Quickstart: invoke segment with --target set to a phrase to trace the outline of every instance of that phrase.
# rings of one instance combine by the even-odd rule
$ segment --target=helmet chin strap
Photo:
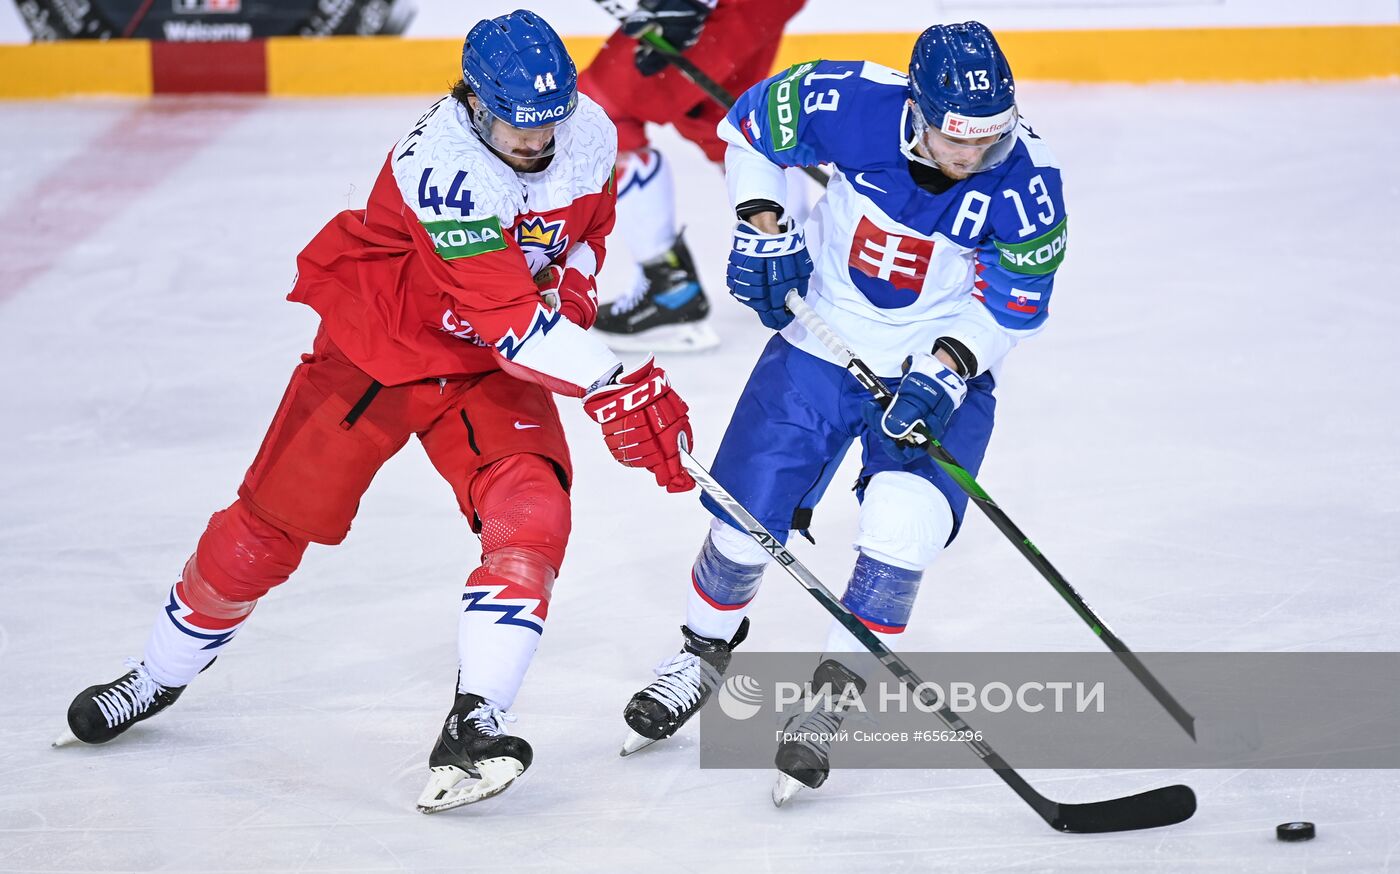
[[[900,125],[901,133],[900,149],[907,159],[935,169],[940,169],[936,162],[919,154],[916,150],[924,131],[928,128],[917,108],[905,103]],[[906,130],[912,131],[906,140],[904,133]],[[913,109],[913,120],[909,117]]]

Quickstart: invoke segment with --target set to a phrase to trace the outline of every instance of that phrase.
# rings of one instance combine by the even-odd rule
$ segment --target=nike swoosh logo
[[[882,193],[888,193],[886,190],[872,183],[870,183],[863,178],[864,172],[855,174],[854,181],[858,184]]]
[[[518,430],[522,430],[542,427],[538,424],[534,424],[522,423],[519,421],[514,421],[514,428]]]

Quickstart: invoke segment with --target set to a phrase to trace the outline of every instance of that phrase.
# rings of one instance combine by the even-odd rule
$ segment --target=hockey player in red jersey
[[[221,653],[263,596],[295,571],[309,543],[336,544],[345,539],[363,493],[380,467],[416,435],[482,542],[481,564],[467,578],[459,627],[457,697],[430,758],[430,779],[418,807],[429,814],[499,793],[532,763],[529,743],[504,731],[510,708],[538,643],[570,532],[570,457],[551,392],[580,398],[621,464],[648,469],[668,492],[694,487],[677,460],[677,443],[691,439],[686,406],[651,360],[628,374],[605,344],[586,332],[596,319],[595,279],[614,220],[615,128],[595,102],[576,93],[576,69],[555,31],[534,13],[519,11],[476,24],[463,45],[463,81],[428,110],[390,152],[364,208],[335,216],[302,251],[291,299],[311,305],[323,320],[310,353],[303,356],[235,502],[213,517],[160,609],[141,662],[129,661],[125,676],[80,692],[68,710],[69,740],[103,744],[174,703],[189,682]]]
[[[726,111],[657,53],[635,38],[652,28],[731,94],[738,95],[770,74],[785,25],[802,7],[805,0],[641,0],[638,8],[610,38],[580,78],[580,89],[600,104],[618,127],[618,227],[635,261],[629,289],[599,313],[598,327],[616,348],[682,351],[710,348],[720,341],[707,322],[709,307],[689,250],[677,229],[674,182],[669,162],[648,142],[645,123],[670,124],[719,165],[724,161],[725,144],[715,132]]]

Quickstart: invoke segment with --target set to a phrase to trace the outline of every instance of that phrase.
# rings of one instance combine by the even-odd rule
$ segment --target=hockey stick
[[[1051,827],[1061,832],[1094,833],[1147,829],[1175,824],[1190,818],[1197,808],[1194,792],[1184,784],[1171,785],[1130,796],[1089,803],[1070,804],[1053,801],[1037,791],[984,741],[968,740],[963,742]],[[899,656],[890,650],[799,561],[682,446],[680,453],[682,464],[707,495],[717,502],[736,524],[773,556],[775,560],[900,681],[916,693],[948,729],[974,735],[967,723],[935,695]]]
[[[925,442],[928,453],[1061,596],[1122,663],[1143,685],[1192,739],[1196,741],[1195,718],[1163,686],[1124,642],[1118,637],[1030,540],[946,448],[920,428],[918,434]],[[787,308],[805,328],[821,341],[854,377],[881,404],[887,404],[894,396],[874,372],[846,346],[844,342],[794,290],[785,299]]]
[[[726,110],[732,108],[736,99],[721,85],[701,70],[653,28],[641,34],[637,39],[646,43],[708,96]],[[621,23],[632,10],[619,0],[595,0],[604,10]],[[819,168],[803,166],[802,171],[824,188],[831,178]]]

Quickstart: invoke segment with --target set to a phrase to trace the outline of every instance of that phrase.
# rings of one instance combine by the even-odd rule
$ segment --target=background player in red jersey
[[[617,225],[635,261],[628,291],[601,311],[596,325],[616,348],[680,351],[713,347],[719,339],[705,321],[710,307],[698,280],[692,257],[678,230],[673,179],[668,161],[648,143],[645,123],[671,124],[716,163],[723,162],[725,145],[715,132],[726,111],[662,57],[634,38],[652,27],[728,92],[737,95],[769,75],[785,24],[802,8],[804,0],[641,0],[639,7],[608,40],[580,79],[580,89],[600,104],[618,128],[618,188]]]
[[[460,621],[457,696],[429,761],[431,776],[418,804],[426,814],[474,802],[501,792],[532,763],[530,744],[505,732],[511,706],[539,641],[570,532],[570,458],[551,392],[580,397],[621,464],[647,468],[669,492],[694,487],[677,460],[678,442],[691,440],[686,407],[651,360],[627,375],[608,347],[586,331],[596,316],[595,278],[614,219],[615,128],[596,104],[577,93],[575,66],[552,28],[534,13],[520,11],[476,24],[463,45],[463,81],[428,110],[390,152],[364,208],[335,216],[301,252],[292,300],[312,305],[322,319],[311,353],[303,356],[234,504],[215,514],[159,611],[141,662],[130,660],[125,676],[80,692],[68,710],[69,734],[59,741],[107,742],[169,706],[232,639],[263,595],[289,578],[310,542],[337,544],[346,537],[362,496],[380,467],[416,435],[482,542],[481,564],[467,578]]]

